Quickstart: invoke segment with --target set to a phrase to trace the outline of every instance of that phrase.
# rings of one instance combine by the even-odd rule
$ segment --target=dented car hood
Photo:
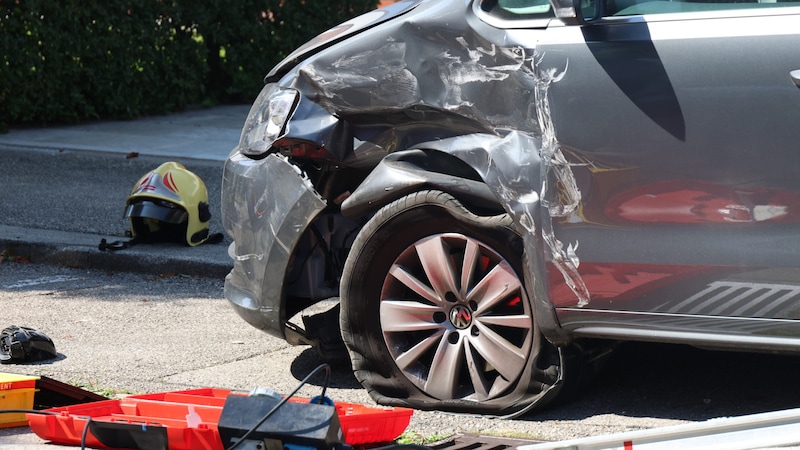
[[[404,0],[359,16],[332,28],[310,40],[296,49],[272,69],[265,78],[266,83],[272,81],[284,74],[300,61],[317,52],[349,37],[359,32],[394,18],[407,12],[416,6],[422,0]]]

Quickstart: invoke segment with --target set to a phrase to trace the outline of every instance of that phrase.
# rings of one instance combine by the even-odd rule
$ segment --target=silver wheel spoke
[[[424,339],[416,345],[407,351],[399,355],[396,359],[397,366],[402,369],[406,369],[411,364],[415,362],[432,347],[441,341],[444,331],[443,329]]]
[[[472,346],[469,340],[465,350],[466,352],[467,364],[469,376],[476,393],[479,397],[484,398],[488,396],[490,387],[489,383],[488,383],[481,367],[479,367],[480,362],[476,360],[471,350]]]
[[[433,314],[441,309],[435,306],[427,305],[422,303],[410,301],[403,301],[383,300],[380,305],[380,321],[384,332],[403,332],[435,329],[442,328],[442,324],[434,322],[433,318]]]
[[[390,275],[394,277],[404,285],[422,297],[436,304],[441,304],[442,300],[437,295],[431,288],[416,278],[402,267],[396,264],[393,264],[390,270]]]
[[[425,386],[426,391],[435,397],[442,399],[449,399],[454,397],[455,390],[460,366],[460,361],[463,357],[463,344],[460,342],[456,344],[449,343],[446,332],[444,338],[440,340],[439,345],[434,356]]]
[[[425,272],[435,292],[436,292],[442,300],[448,292],[454,293],[458,292],[456,285],[457,278],[450,258],[445,250],[446,243],[440,238],[435,239],[430,239],[416,246],[419,258]]]
[[[533,325],[530,317],[523,315],[508,315],[504,316],[481,316],[478,321],[483,324],[489,324],[522,329],[531,329]]]
[[[476,242],[469,240],[471,241],[467,241],[462,264],[461,283],[461,293],[462,297],[466,298],[467,293],[472,285],[473,277],[475,271],[480,257],[479,247]]]
[[[480,314],[495,307],[498,303],[507,298],[511,293],[520,290],[520,282],[514,273],[510,271],[510,267],[497,265],[468,293],[467,300],[474,301],[478,304],[478,308],[477,313]]]
[[[471,343],[481,355],[488,362],[506,379],[510,380],[517,375],[520,367],[524,364],[526,355],[522,353],[520,348],[509,342],[501,336],[490,329],[478,323],[477,325],[480,331],[479,335],[471,339]]]

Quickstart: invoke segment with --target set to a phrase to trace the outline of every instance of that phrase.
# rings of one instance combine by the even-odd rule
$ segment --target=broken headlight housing
[[[293,89],[282,88],[273,84],[264,87],[252,106],[241,135],[239,146],[241,153],[253,157],[262,155],[270,149],[275,141],[286,135],[289,121],[299,101],[299,92]]]

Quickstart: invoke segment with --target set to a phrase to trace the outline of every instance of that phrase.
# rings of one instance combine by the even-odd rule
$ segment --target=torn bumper
[[[234,150],[227,160],[224,168],[222,188],[222,216],[224,229],[234,240],[229,249],[229,255],[234,261],[233,269],[225,280],[224,294],[237,313],[251,325],[277,337],[285,338],[283,326],[286,320],[283,308],[284,280],[290,264],[293,251],[306,228],[325,207],[326,203],[297,168],[281,156],[273,154],[261,160],[253,160]]]

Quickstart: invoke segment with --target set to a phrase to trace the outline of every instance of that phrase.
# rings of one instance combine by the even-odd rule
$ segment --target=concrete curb
[[[144,244],[117,251],[100,251],[98,247],[102,238],[112,242],[120,238],[73,232],[46,230],[34,230],[18,227],[0,225],[0,251],[7,257],[16,257],[30,262],[82,268],[88,268],[112,271],[145,273],[161,275],[171,274],[223,279],[233,267],[233,263],[227,256],[227,245],[223,243],[190,247],[168,244]]]

